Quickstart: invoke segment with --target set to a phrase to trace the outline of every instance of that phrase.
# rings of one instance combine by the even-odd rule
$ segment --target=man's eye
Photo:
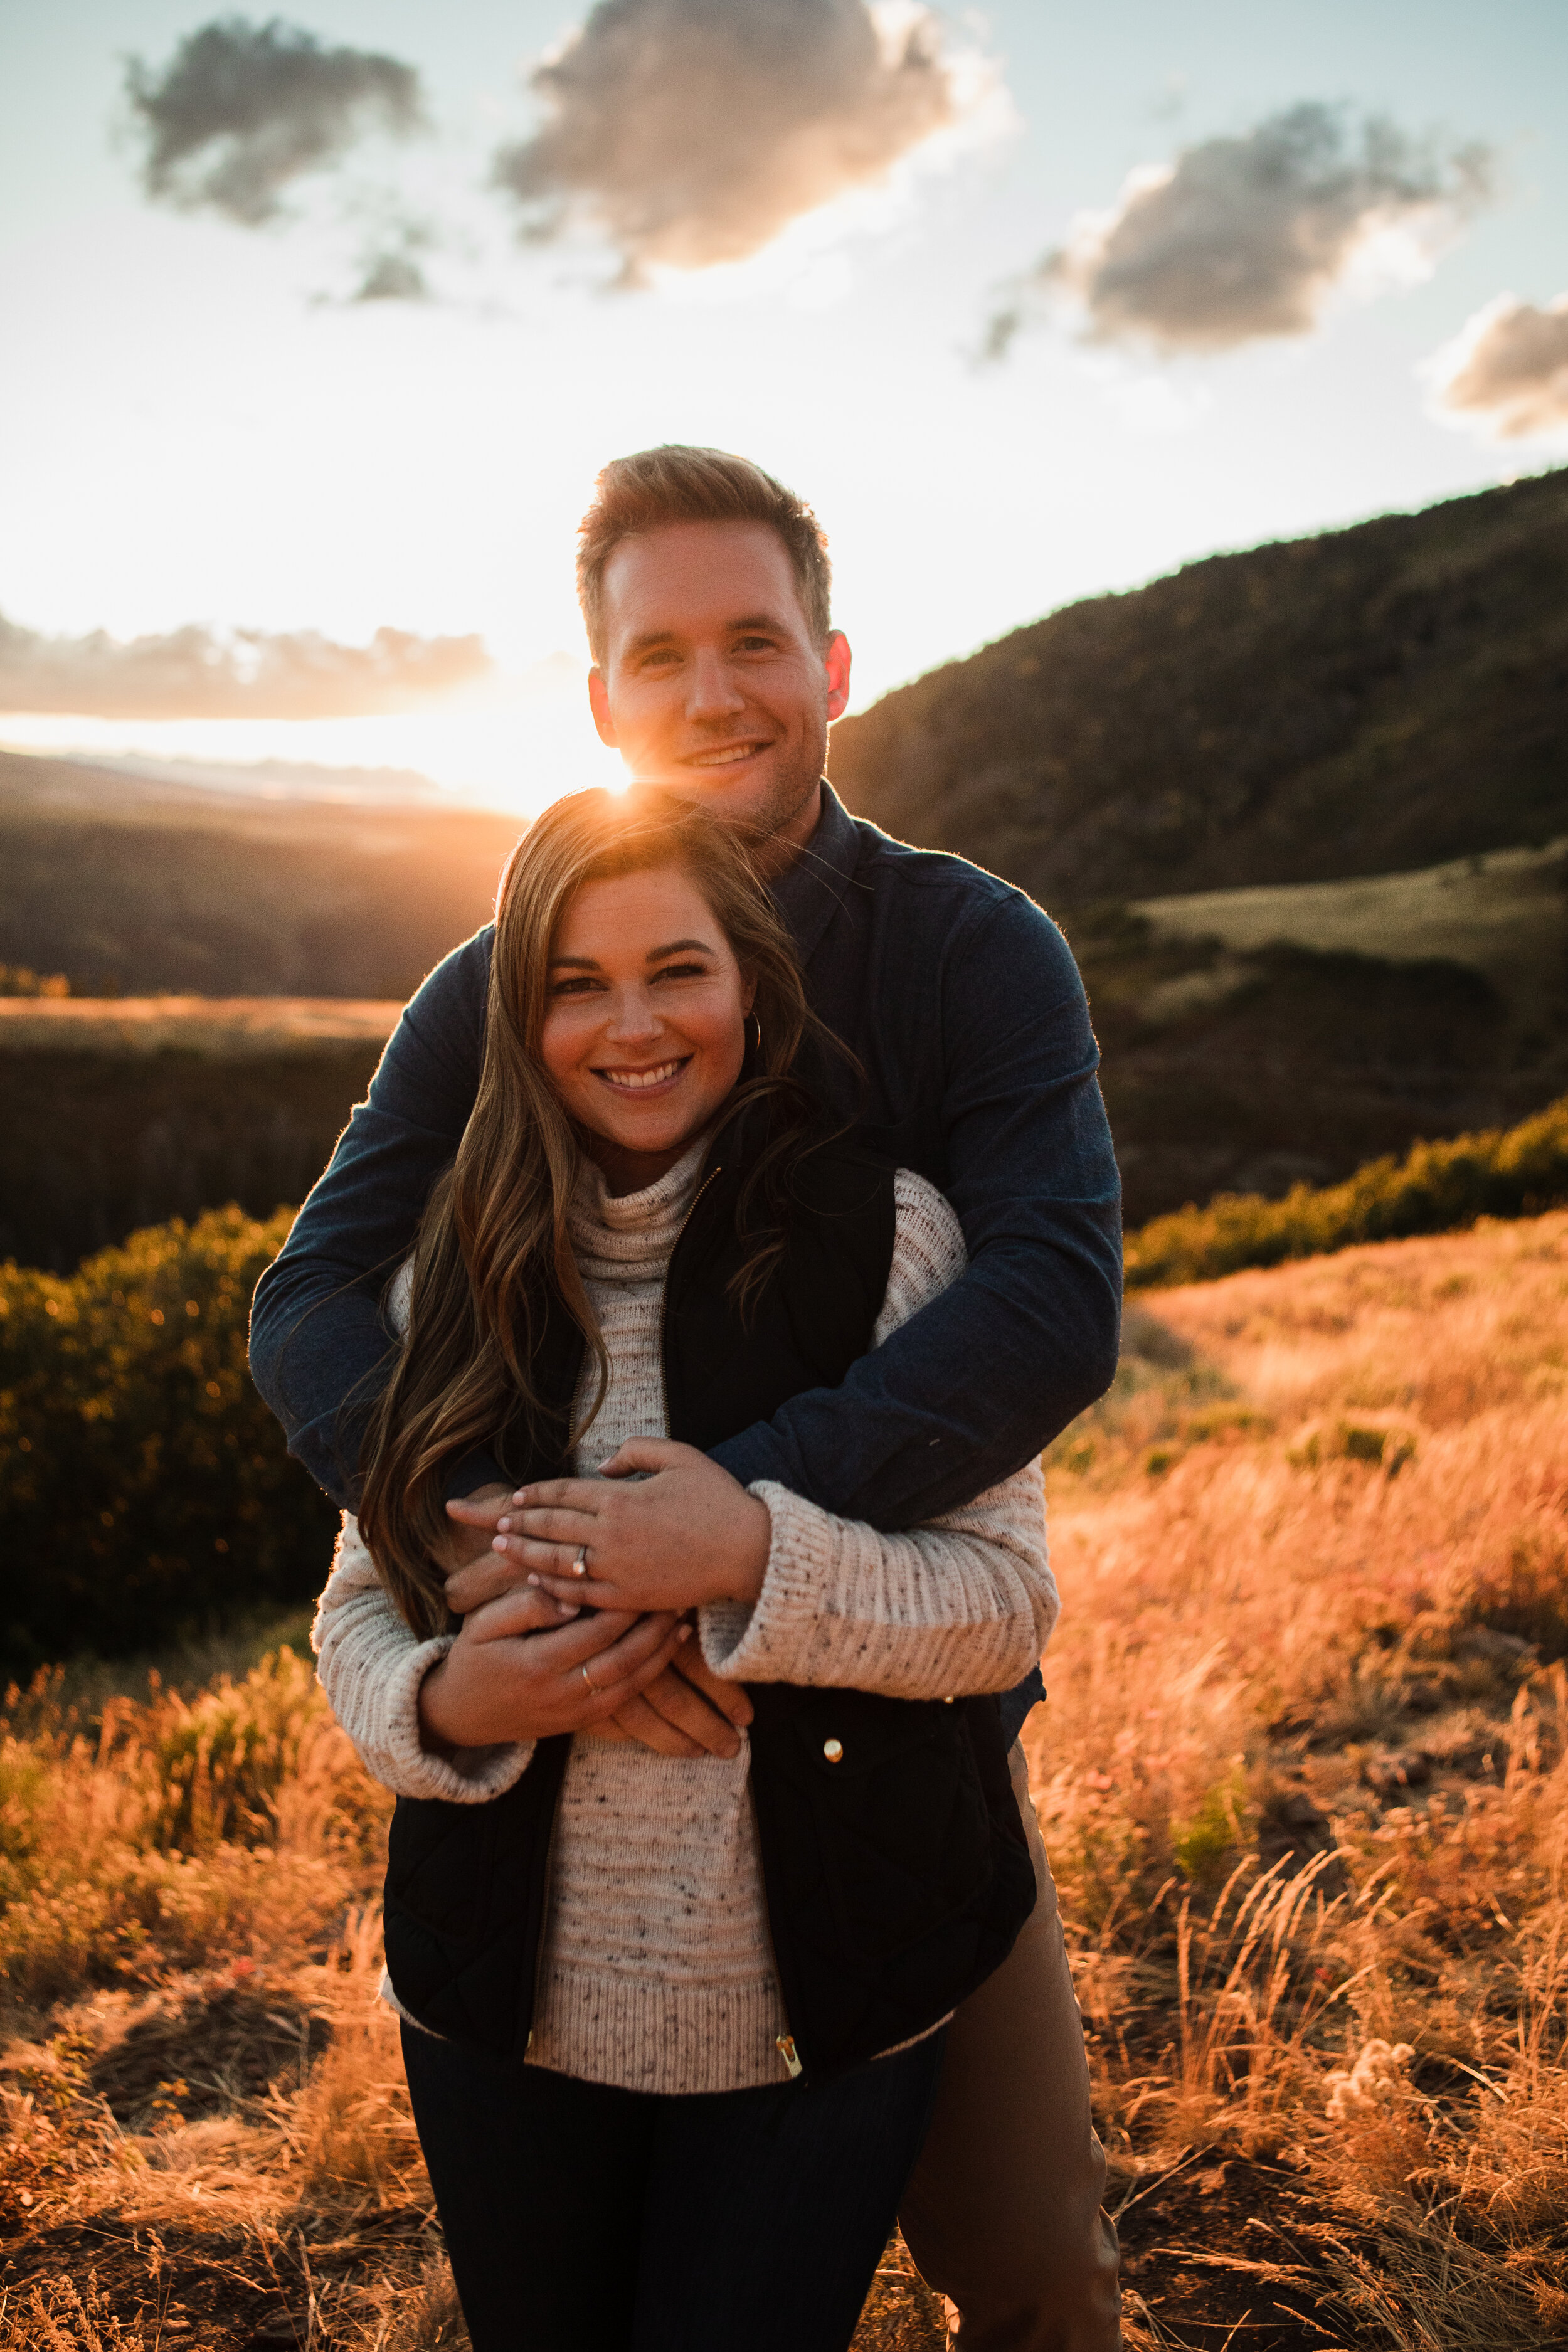
[[[765,652],[773,650],[773,641],[764,636],[748,636],[740,641],[736,650],[742,652]]]

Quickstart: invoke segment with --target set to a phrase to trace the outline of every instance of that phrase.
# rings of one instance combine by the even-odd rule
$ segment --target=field
[[[1149,920],[1156,939],[1214,940],[1241,954],[1281,941],[1323,953],[1379,954],[1408,964],[1444,960],[1479,971],[1505,988],[1533,992],[1549,973],[1562,982],[1568,940],[1564,894],[1568,840],[1558,840],[1541,849],[1506,849],[1417,870],[1338,881],[1258,887],[1142,900],[1131,911]]]
[[[1046,1465],[1065,1616],[1026,1744],[1068,1919],[1125,2248],[1131,2344],[1273,2352],[1501,2352],[1568,2339],[1568,1213],[1367,1248],[1140,1298],[1113,1393],[1054,1446]],[[0,1760],[0,1941],[7,2039],[1,2064],[0,2345],[5,2352],[310,2347],[313,2352],[419,2352],[461,2343],[376,1983],[378,1857],[386,1807],[324,1712],[296,1627],[268,1656],[167,1660],[162,1685],[125,1669],[68,1670],[12,1696]],[[893,2246],[863,2320],[857,2352],[928,2352],[941,2341],[931,2301]]]

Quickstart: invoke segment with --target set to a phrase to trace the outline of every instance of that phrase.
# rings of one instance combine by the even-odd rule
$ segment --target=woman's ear
[[[742,967],[742,1007],[743,1015],[749,1017],[753,1011],[757,991],[757,983],[754,976],[748,975]]]

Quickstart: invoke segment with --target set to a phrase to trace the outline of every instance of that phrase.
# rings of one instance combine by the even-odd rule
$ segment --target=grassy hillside
[[[1348,1181],[1365,1162],[1473,1129],[1509,1127],[1568,1092],[1568,1021],[1563,1003],[1536,999],[1532,1017],[1478,973],[1450,962],[1405,964],[1367,955],[1329,955],[1282,947],[1236,957],[1218,950],[1168,949],[1121,924],[1110,934],[1075,936],[1102,1049],[1101,1076],[1125,1187],[1129,1226],[1226,1192],[1280,1197],[1298,1182],[1319,1188]]]
[[[1075,604],[901,689],[834,729],[830,772],[850,805],[906,839],[958,851],[1023,884],[1056,911],[1101,900],[1375,874],[1548,840],[1568,831],[1568,469],[1313,539],[1207,559],[1139,591]]]
[[[1417,1145],[1402,1161],[1390,1157],[1368,1163],[1342,1184],[1315,1190],[1299,1184],[1284,1198],[1222,1193],[1205,1207],[1190,1206],[1129,1231],[1124,1247],[1127,1291],[1214,1280],[1244,1268],[1269,1267],[1289,1259],[1329,1255],[1361,1243],[1457,1231],[1483,1218],[1517,1218],[1568,1202],[1568,1100],[1567,1097],[1512,1129]]]
[[[1129,913],[1148,922],[1151,937],[1160,943],[1213,941],[1241,954],[1282,942],[1325,954],[1373,953],[1405,963],[1448,961],[1480,973],[1509,994],[1568,993],[1568,836],[1542,847],[1499,850],[1412,871],[1333,882],[1258,886],[1223,891],[1171,895],[1131,902]]]
[[[145,1227],[235,1202],[254,1217],[301,1201],[325,1163],[355,1101],[361,1099],[400,1006],[381,1000],[0,999],[0,1256],[63,1276],[86,1256]]]
[[[1052,1449],[1046,1472],[1065,1614],[1046,1662],[1051,1696],[1026,1730],[1033,1790],[1056,1867],[1127,2262],[1129,2352],[1227,2340],[1258,2352],[1490,2352],[1562,2341],[1568,2324],[1568,2088],[1561,1866],[1568,1826],[1568,1215],[1440,1240],[1406,1241],[1161,1296],[1131,1315],[1115,1390]],[[0,1735],[0,2352],[187,2342],[218,2352],[294,2339],[325,2352],[458,2352],[449,2282],[402,2085],[394,2021],[375,2001],[385,1796],[366,1780],[302,1659],[283,1648],[248,1673],[132,1697],[48,1680],[12,1698]],[[854,2352],[941,2352],[933,2305],[892,2246]]]
[[[276,802],[192,788],[151,785],[105,771],[0,752],[0,960],[68,977],[74,993],[321,994],[366,998],[405,998],[440,957],[489,919],[500,866],[520,829],[513,821],[473,811],[404,805],[378,808],[302,801]]]

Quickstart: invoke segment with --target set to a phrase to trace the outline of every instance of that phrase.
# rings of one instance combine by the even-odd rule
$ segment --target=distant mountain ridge
[[[1568,830],[1568,468],[1321,536],[1205,559],[1139,590],[1074,604],[893,693],[833,730],[829,773],[851,808],[907,840],[958,852],[1018,882],[1055,908],[1174,893],[1383,874],[1549,840]]]
[[[522,826],[517,818],[413,798],[386,803],[266,796],[103,771],[89,764],[0,751],[0,961],[68,976],[74,993],[406,997],[437,960],[489,918],[500,869]]]

